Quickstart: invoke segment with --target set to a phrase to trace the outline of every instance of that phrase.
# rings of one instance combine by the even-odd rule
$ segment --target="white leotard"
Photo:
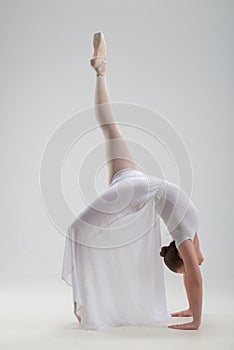
[[[81,317],[81,327],[88,329],[95,329],[125,324],[136,324],[164,322],[170,318],[167,308],[163,273],[164,269],[163,260],[159,253],[162,245],[161,239],[160,218],[164,221],[177,247],[186,239],[193,239],[198,225],[198,217],[196,208],[187,195],[177,186],[167,181],[151,175],[145,175],[142,171],[126,168],[115,173],[111,183],[106,190],[91,203],[82,210],[69,227],[67,233],[62,271],[62,278],[73,288],[73,299],[77,305],[77,311]]]
[[[167,227],[167,228],[175,242],[177,249],[181,243],[185,240],[189,239],[193,240],[198,228],[199,219],[198,215],[198,211],[196,207],[190,197],[178,186],[171,182],[167,182],[167,185],[161,199],[160,200],[163,204],[163,208],[160,215]]]
[[[192,200],[180,187],[173,183],[166,180],[163,180],[157,177],[149,175],[145,175],[140,171],[128,168],[121,170],[115,174],[112,180],[111,185],[115,184],[119,181],[129,178],[142,178],[142,175],[146,176],[150,186],[145,188],[149,197],[154,196],[157,202],[156,209],[161,218],[164,222],[173,239],[177,248],[184,240],[189,239],[193,240],[194,236],[198,229],[199,218],[198,217],[198,211]],[[139,199],[144,203],[146,194]],[[156,184],[158,181],[158,189]]]

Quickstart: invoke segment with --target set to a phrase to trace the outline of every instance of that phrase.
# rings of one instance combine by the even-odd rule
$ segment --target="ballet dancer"
[[[166,181],[165,191],[160,191],[159,202],[163,202],[163,207],[160,215],[167,227],[173,239],[169,245],[161,247],[160,256],[164,257],[164,262],[171,271],[182,274],[189,305],[188,309],[181,311],[172,313],[171,317],[192,317],[192,321],[187,323],[167,326],[171,328],[185,330],[197,330],[201,326],[202,316],[202,278],[199,265],[201,265],[204,260],[200,247],[197,231],[198,225],[198,215],[196,207],[192,201],[181,188],[170,182]],[[141,176],[142,172],[138,170],[123,135],[115,121],[112,111],[106,81],[107,66],[106,45],[103,32],[95,32],[93,38],[93,55],[89,62],[96,72],[96,80],[94,105],[95,115],[105,138],[105,142],[108,171],[108,181],[110,188],[116,182],[121,181],[121,177],[130,179],[134,174]],[[80,323],[80,317],[76,311],[76,302],[74,302],[74,313]],[[176,198],[179,193],[179,199]]]

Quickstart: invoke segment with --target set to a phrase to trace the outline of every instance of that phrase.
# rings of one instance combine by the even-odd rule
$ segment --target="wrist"
[[[201,324],[201,320],[199,320],[193,319],[193,323],[196,327],[198,329],[199,328]]]

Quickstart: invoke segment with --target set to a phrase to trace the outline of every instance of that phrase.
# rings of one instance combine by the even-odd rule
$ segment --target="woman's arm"
[[[191,310],[191,314],[192,314],[191,301],[191,297],[189,293],[189,288],[188,284],[187,275],[185,272],[183,275],[183,279],[186,292],[189,306],[189,308],[187,309]]]
[[[183,275],[183,279],[186,292],[189,306],[188,309],[180,311],[175,312],[170,315],[173,317],[189,317],[193,316],[191,306],[189,291],[188,286],[187,278],[187,274],[185,272]]]
[[[199,239],[197,233],[195,233],[194,239],[193,243],[194,242],[195,251],[198,259],[199,265],[201,265],[201,264],[204,260],[203,256],[200,250],[200,244]]]
[[[198,329],[201,324],[202,302],[202,278],[194,246],[193,242],[190,240],[186,240],[181,243],[178,249],[182,257],[185,269],[186,278],[187,292],[190,308],[191,308],[193,317],[193,321],[189,323],[177,325],[170,325],[169,328],[186,329]]]
[[[182,311],[178,311],[171,314],[172,317],[190,317],[192,316],[192,312],[190,298],[188,286],[187,275],[185,272],[183,275],[183,279],[186,292],[189,306],[188,309]],[[199,266],[200,265],[203,263],[204,259],[200,249],[199,239],[197,234],[196,232],[194,238],[193,242]]]

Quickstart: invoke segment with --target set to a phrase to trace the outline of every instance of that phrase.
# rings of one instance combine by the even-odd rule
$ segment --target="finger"
[[[171,328],[176,329],[180,328],[180,325],[169,325],[168,328]]]
[[[181,324],[179,325],[171,325],[167,327],[170,328],[184,330],[193,330],[197,328],[190,326],[192,325],[186,324]]]
[[[170,315],[173,317],[179,317],[183,315],[180,313],[174,313]]]

